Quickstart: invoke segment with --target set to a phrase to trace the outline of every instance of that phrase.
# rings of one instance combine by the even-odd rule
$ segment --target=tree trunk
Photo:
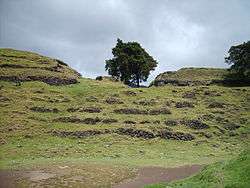
[[[140,78],[138,74],[136,78],[137,80],[137,86],[139,89],[140,85]]]

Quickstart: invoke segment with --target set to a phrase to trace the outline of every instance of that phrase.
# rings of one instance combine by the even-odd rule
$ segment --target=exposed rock
[[[118,134],[131,136],[132,137],[142,138],[147,139],[151,139],[157,137],[154,134],[148,131],[136,129],[130,128],[118,128],[115,132]]]
[[[179,124],[179,121],[177,120],[166,120],[164,123],[168,126],[175,126]]]
[[[70,112],[77,112],[75,111],[82,112],[95,113],[99,113],[103,110],[101,108],[95,107],[74,107],[76,108],[72,107],[70,108],[68,108],[67,111]]]
[[[147,110],[143,110],[134,108],[124,108],[120,109],[115,109],[114,112],[120,114],[148,114]]]
[[[88,124],[92,124],[93,125],[101,121],[101,119],[97,117],[95,118],[86,118],[82,120],[83,123]]]
[[[194,107],[193,103],[191,103],[187,101],[182,101],[184,102],[176,102],[175,107],[178,108],[194,108]]]
[[[112,104],[123,104],[123,100],[122,102],[121,99],[116,97],[108,97],[105,101],[107,102],[105,103]]]
[[[53,120],[57,122],[61,122],[68,123],[66,122],[75,123],[80,123],[83,121],[81,119],[76,117],[71,116],[69,117],[60,117]]]
[[[36,106],[35,107],[31,107],[30,110],[37,112],[48,112],[57,113],[60,111],[56,108],[49,108]]]
[[[50,85],[66,85],[79,83],[78,82],[76,78],[63,78],[55,77],[39,76],[28,76],[23,78],[19,78],[15,76],[0,76],[0,80],[16,82],[29,81],[40,81],[46,83]]]
[[[148,124],[152,122],[145,120],[143,121],[141,121],[140,124]]]
[[[195,139],[196,138],[192,135],[188,133],[178,132],[172,132],[165,130],[163,130],[159,132],[158,135],[160,138],[169,139],[177,140],[190,141]]]
[[[151,106],[156,104],[156,100],[154,99],[148,99],[150,100],[146,99],[141,99],[139,100],[133,102],[133,103],[138,105],[149,106],[150,105]]]
[[[95,107],[84,107],[82,108],[81,108],[77,111],[82,112],[95,113],[99,113],[103,110],[101,108]]]
[[[70,122],[71,123],[78,123],[91,124],[95,124],[102,121],[101,120],[101,119],[97,117],[95,118],[88,118],[82,119],[72,116],[68,117],[60,117],[53,120],[57,122],[62,122],[66,123]]]
[[[226,104],[219,102],[213,102],[209,104],[208,107],[209,108],[224,108],[224,105]]]
[[[106,81],[104,80],[116,82],[120,81],[116,78],[111,76],[98,76],[97,75],[96,80],[101,81]]]
[[[198,120],[182,120],[181,123],[193,129],[206,129],[210,127],[206,124]]]
[[[124,123],[127,124],[136,124],[136,122],[131,120],[125,120]]]
[[[102,122],[103,123],[107,124],[119,122],[118,121],[117,119],[107,118],[108,119],[103,119]]]

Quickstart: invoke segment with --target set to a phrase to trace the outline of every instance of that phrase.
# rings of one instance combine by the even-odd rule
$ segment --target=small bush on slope
[[[235,159],[229,161],[218,163],[213,164],[208,166],[204,169],[198,174],[190,178],[172,183],[168,184],[159,184],[146,186],[145,188],[201,188],[214,187],[237,188],[245,188],[249,187],[250,183],[250,150],[243,152]]]

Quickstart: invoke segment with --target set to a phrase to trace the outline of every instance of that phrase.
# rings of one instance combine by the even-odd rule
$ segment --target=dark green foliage
[[[114,77],[121,80],[122,81],[126,84],[131,85],[135,85],[139,88],[139,83],[143,81],[146,81],[150,73],[150,71],[154,70],[157,65],[157,62],[143,49],[139,43],[135,42],[131,42],[125,43],[121,40],[117,38],[117,43],[115,47],[112,49],[112,53],[114,57],[112,59],[106,60],[106,65],[105,67],[109,74]]]
[[[247,42],[243,42],[245,43],[236,46],[232,46],[229,50],[229,56],[225,58],[225,62],[232,66],[230,69],[231,69],[232,75],[234,75],[238,77],[238,78],[250,80],[250,41]]]

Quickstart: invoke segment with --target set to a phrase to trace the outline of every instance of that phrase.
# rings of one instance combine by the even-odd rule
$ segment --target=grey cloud
[[[182,0],[175,1],[129,0],[97,0],[93,1],[87,0],[38,0],[34,1],[30,0],[0,0],[0,47],[9,47],[18,49],[35,51],[45,55],[59,58],[68,63],[79,71],[85,76],[90,77],[106,74],[104,68],[104,60],[111,57],[111,49],[115,44],[118,37],[126,41],[138,41],[159,62],[159,66],[149,79],[151,79],[160,72],[168,70],[175,70],[182,67],[189,66],[226,67],[223,59],[228,49],[231,45],[240,43],[249,40],[250,32],[250,11],[250,1],[246,0],[220,0],[216,1],[202,0],[194,0],[190,1]]]

